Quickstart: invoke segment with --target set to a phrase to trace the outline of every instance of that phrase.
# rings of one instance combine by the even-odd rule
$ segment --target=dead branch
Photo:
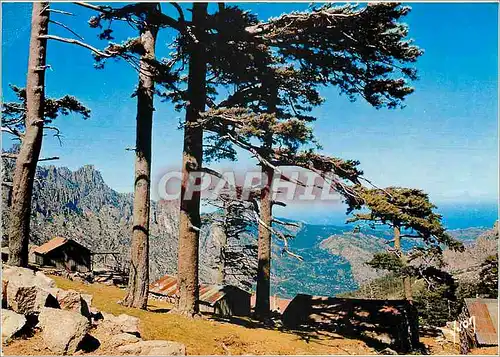
[[[74,14],[73,13],[61,10],[53,9],[48,9],[47,11],[51,12],[56,13],[67,15],[74,16]]]
[[[109,58],[119,53],[116,53],[104,52],[84,42],[78,40],[67,38],[65,38],[53,35],[44,35],[39,37],[45,39],[50,39],[66,43],[74,44],[85,48],[90,50],[99,56]]]
[[[64,28],[65,29],[70,32],[81,40],[82,40],[83,42],[84,38],[78,34],[73,30],[63,23],[59,22],[60,21],[52,20],[52,19],[48,21],[51,23],[53,23]]]

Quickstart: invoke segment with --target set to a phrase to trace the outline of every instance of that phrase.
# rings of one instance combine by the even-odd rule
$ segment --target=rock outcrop
[[[42,331],[42,337],[45,344],[52,352],[59,354],[72,354],[76,351],[79,344],[84,338],[88,332],[90,327],[89,320],[78,312],[51,308],[45,308],[40,312],[38,325]]]
[[[25,326],[27,321],[24,315],[18,314],[14,312],[9,310],[3,309],[2,312],[2,337],[4,341],[7,341]]]
[[[53,306],[57,304],[53,295],[55,284],[53,280],[40,273],[36,273],[29,269],[17,267],[8,267],[3,270],[2,280],[6,286],[6,303],[7,307],[20,314],[38,314],[44,306]]]
[[[120,333],[115,335],[114,335],[109,339],[108,344],[108,348],[115,348],[120,346],[132,344],[140,341],[142,340],[138,337],[134,335],[127,333]]]
[[[85,349],[89,347],[88,340],[97,342],[95,349],[102,345],[106,351],[117,351],[123,354],[140,355],[185,355],[186,349],[184,345],[176,342],[159,340],[145,341],[140,338],[140,318],[123,314],[116,316],[108,313],[102,312],[91,306],[93,296],[86,294],[82,294],[74,290],[64,290],[56,287],[54,281],[41,272],[35,272],[29,269],[3,265],[3,292],[6,307],[2,309],[2,341],[8,343],[10,339],[21,331],[40,333],[44,346],[57,355],[74,354],[79,349]],[[38,321],[35,327],[32,321]],[[99,341],[95,338],[94,334],[99,337]],[[38,319],[31,318],[34,314]],[[22,337],[31,335],[27,334]]]
[[[90,319],[91,315],[90,309],[92,298],[90,295],[85,294],[81,294],[73,290],[69,290],[57,289],[56,298],[60,308],[66,310],[75,311]]]
[[[136,317],[131,316],[124,314],[117,316],[108,313],[102,312],[103,320],[100,326],[110,332],[110,334],[128,333],[133,335],[140,336],[140,332],[139,327],[140,320]]]

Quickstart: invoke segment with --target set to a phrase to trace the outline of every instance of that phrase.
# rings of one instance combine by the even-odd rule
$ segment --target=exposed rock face
[[[43,307],[53,305],[55,300],[52,294],[56,285],[53,280],[40,273],[35,273],[29,269],[17,267],[8,267],[3,270],[3,281],[6,281],[7,286],[6,290],[7,306],[14,311],[21,314],[36,314],[40,312]]]
[[[125,354],[136,355],[161,356],[182,356],[186,355],[186,350],[185,345],[177,342],[168,341],[160,340],[152,340],[148,341],[143,341],[131,344],[121,346],[117,348],[118,351]]]
[[[498,240],[499,234],[497,221],[492,229],[488,230],[483,233],[474,241],[465,245],[465,252],[457,252],[446,249],[444,252],[444,261],[448,265],[444,268],[460,281],[468,281],[473,282],[477,280],[478,275],[481,270],[481,265],[487,257],[498,252]]]
[[[121,268],[127,267],[130,253],[133,195],[128,193],[118,193],[106,185],[99,171],[89,164],[75,171],[53,166],[39,166],[33,190],[31,230],[32,244],[41,245],[55,236],[62,236],[74,240],[95,252],[118,252],[118,261],[108,255],[106,263]],[[179,203],[175,201],[151,201],[150,241],[150,280],[155,280],[166,274],[175,274],[177,265],[177,247]],[[3,195],[3,207],[5,207],[2,217],[3,232],[6,232],[9,200],[7,191]],[[12,160],[3,160],[4,181],[11,181],[12,167],[9,166]],[[211,268],[201,271],[201,280],[210,283],[213,279]],[[203,243],[209,238],[208,230],[204,228],[202,234],[200,245],[212,249],[210,244]],[[199,250],[202,262],[213,255],[214,251]],[[96,256],[95,267],[103,266],[104,256]],[[7,242],[9,238],[5,234],[2,241]],[[210,263],[200,266],[212,267]]]
[[[322,241],[320,247],[327,250],[331,253],[337,255],[342,256],[350,263],[353,275],[357,283],[360,285],[367,283],[385,274],[366,265],[365,263],[371,260],[376,252],[384,251],[387,247],[386,240],[371,235],[367,235],[360,233],[350,233],[341,235],[334,235]]]
[[[27,320],[26,320],[25,316],[3,308],[2,313],[2,338],[6,341],[8,340],[25,326]]]
[[[39,322],[38,326],[42,329],[42,337],[45,344],[51,351],[57,354],[73,354],[77,349],[78,345],[83,339],[89,330],[89,320],[77,312],[50,308],[43,308],[39,316]]]

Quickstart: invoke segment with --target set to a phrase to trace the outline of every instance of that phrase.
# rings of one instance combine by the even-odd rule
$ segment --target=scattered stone
[[[127,333],[121,333],[111,337],[108,343],[108,344],[110,348],[114,348],[125,345],[130,344],[136,343],[142,340],[138,337],[134,335]]]
[[[39,283],[38,285],[42,287],[44,287],[48,289],[52,288],[56,288],[56,284],[55,284],[54,280],[48,277],[40,271],[36,271],[38,272],[35,272],[35,278],[38,282]]]
[[[67,290],[57,289],[56,298],[58,302],[61,309],[75,311],[80,313],[87,318],[91,317],[90,307],[90,303],[92,300],[92,295],[82,294],[74,290]]]
[[[6,294],[7,306],[16,312],[26,315],[39,313],[42,308],[46,306],[53,306],[55,300],[51,293],[55,287],[55,282],[40,272],[35,273],[30,269],[18,267],[9,267],[4,269],[2,278],[6,285]]]
[[[102,323],[102,327],[110,331],[110,333],[118,333],[122,332],[132,334],[140,337],[140,333],[139,326],[140,321],[139,318],[131,316],[124,314],[117,316],[103,312],[102,313],[104,319]]]
[[[372,331],[362,331],[361,334],[362,335],[386,345],[393,345],[396,341],[387,333]]]
[[[59,354],[73,354],[77,349],[79,343],[83,340],[89,329],[89,321],[78,312],[49,308],[43,308],[39,316],[39,322],[38,326],[42,329],[42,337],[46,346],[53,352]]]
[[[2,337],[4,338],[4,342],[8,340],[25,326],[27,320],[26,320],[25,316],[16,313],[10,310],[2,309]]]
[[[116,349],[121,353],[135,355],[163,356],[182,356],[186,355],[186,349],[185,345],[177,342],[161,340],[151,340],[149,341],[144,341],[138,342],[131,344],[120,346]]]

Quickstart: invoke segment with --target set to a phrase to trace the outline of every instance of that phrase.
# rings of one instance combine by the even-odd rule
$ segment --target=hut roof
[[[72,242],[78,245],[87,250],[89,250],[87,248],[80,244],[70,239],[68,239],[61,237],[56,237],[34,249],[33,248],[33,252],[39,254],[43,255],[48,253],[54,250],[55,249],[60,247],[71,241]]]
[[[498,335],[497,331],[498,321],[498,299],[465,298],[465,305],[470,317],[474,317],[475,333],[479,345],[498,345]]]
[[[242,290],[234,286],[229,285],[223,286],[224,285],[206,284],[201,283],[199,287],[199,299],[203,302],[208,303],[211,307],[218,301],[224,297],[230,289],[235,289]],[[173,296],[178,293],[177,278],[169,275],[166,275],[161,278],[150,284],[149,288],[149,292],[152,293],[165,296]]]

